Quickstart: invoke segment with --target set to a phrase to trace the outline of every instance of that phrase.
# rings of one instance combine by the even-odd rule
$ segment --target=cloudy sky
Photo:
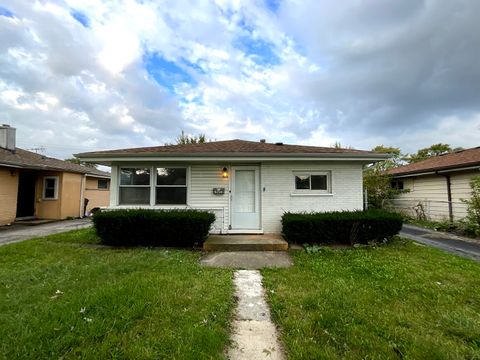
[[[173,141],[183,128],[187,134],[205,133],[209,139],[241,139],[329,146],[338,141],[345,146],[368,149],[380,144],[396,146],[408,153],[437,142],[466,147],[480,146],[480,0],[349,0],[220,0],[204,1],[66,0],[62,1],[0,0],[0,122],[17,127],[17,146],[25,148],[45,147],[48,155],[67,157],[76,152],[115,148],[159,145]]]

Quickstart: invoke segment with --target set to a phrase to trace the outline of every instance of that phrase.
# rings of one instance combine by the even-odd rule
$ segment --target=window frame
[[[161,165],[157,165],[153,167],[154,172],[153,193],[152,197],[153,199],[153,206],[160,206],[164,207],[175,206],[188,206],[189,190],[189,168],[187,165],[181,166],[183,165],[170,165],[166,164],[167,165]],[[158,185],[157,182],[158,172],[156,171],[160,168],[166,168],[185,169],[185,185]],[[185,187],[186,191],[185,203],[173,204],[165,204],[157,203],[156,196],[157,188],[181,188]]]
[[[109,188],[109,186],[108,179],[97,179],[97,189],[100,190],[108,190]],[[100,187],[100,182],[103,181],[105,182],[105,187]]]
[[[46,200],[50,201],[54,200],[58,200],[58,194],[59,180],[59,176],[45,176],[43,177],[42,196],[42,200]],[[47,184],[47,180],[53,180],[55,181],[54,186],[54,197],[46,197]]]
[[[166,209],[175,208],[188,208],[189,204],[191,184],[191,166],[187,164],[175,163],[176,164],[162,163],[156,163],[152,165],[150,164],[146,165],[145,163],[135,164],[122,163],[117,165],[117,170],[115,171],[117,175],[116,188],[116,202],[117,206],[128,208],[133,206],[139,208],[143,207],[154,208],[162,208]],[[186,168],[186,204],[156,204],[157,172],[157,168]],[[121,187],[149,187],[149,202],[142,204],[122,204],[120,201],[120,195]],[[150,185],[121,185],[121,173],[122,169],[133,169],[148,169],[150,172]],[[173,187],[179,187],[179,185],[173,185]]]
[[[124,166],[120,166],[118,172],[118,205],[125,206],[147,206],[151,205],[152,180],[152,166],[132,165],[126,165]],[[149,185],[122,185],[121,183],[122,169],[146,169],[150,172],[149,175]],[[121,188],[149,188],[149,193],[148,202],[140,204],[133,204],[121,203]]]
[[[333,178],[332,171],[328,170],[292,170],[292,176],[293,190],[291,195],[294,196],[309,195],[307,196],[322,195],[333,195],[333,191],[332,180]],[[311,189],[311,176],[326,176],[326,189]],[[296,176],[309,176],[309,189],[297,189],[296,184]]]
[[[405,189],[404,182],[403,180],[392,180],[390,183],[390,187],[391,189],[400,190],[398,191],[403,190]]]

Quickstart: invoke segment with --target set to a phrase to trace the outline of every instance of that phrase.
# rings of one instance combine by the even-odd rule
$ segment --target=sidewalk
[[[87,218],[82,219],[66,220],[37,225],[29,225],[15,224],[10,227],[0,227],[0,246],[8,244],[22,241],[37,237],[38,237],[74,230],[85,228],[92,226],[91,220]]]
[[[423,244],[435,247],[454,254],[473,260],[480,261],[480,241],[475,239],[467,238],[448,233],[436,231],[415,226],[414,225],[404,224],[400,234],[402,236]]]

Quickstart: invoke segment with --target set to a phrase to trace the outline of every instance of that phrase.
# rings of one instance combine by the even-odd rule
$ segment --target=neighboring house
[[[460,199],[469,199],[471,195],[470,180],[475,176],[480,176],[480,147],[477,147],[433,157],[422,161],[390,170],[389,174],[393,175],[392,186],[408,191],[397,196],[392,203],[395,209],[412,216],[425,215],[427,219],[436,220],[457,220],[466,216],[466,206]]]
[[[64,219],[68,217],[82,217],[84,213],[84,198],[89,199],[87,211],[94,207],[108,206],[110,174],[96,169],[45,156],[15,147],[15,129],[3,124],[0,128],[0,225],[10,224],[17,219],[28,218],[51,219]]]
[[[153,209],[188,208],[209,210],[216,214],[216,220],[211,232],[228,233],[281,232],[281,217],[284,212],[348,210],[363,209],[362,165],[385,159],[388,155],[358,150],[267,143],[263,140],[256,142],[236,140],[203,143],[114,150],[75,154],[80,160],[112,166],[112,186],[110,194],[110,208],[149,208]]]

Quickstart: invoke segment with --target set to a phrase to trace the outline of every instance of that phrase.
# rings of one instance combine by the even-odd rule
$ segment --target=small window
[[[156,168],[156,198],[155,203],[159,205],[185,205],[187,202],[187,169],[179,167],[171,167],[167,168]]]
[[[302,191],[329,192],[329,173],[312,173],[308,174],[304,173],[295,173],[295,190],[300,192]]]
[[[393,189],[402,190],[404,189],[404,185],[403,181],[392,181],[391,184],[391,188]]]
[[[105,179],[98,179],[98,189],[108,189],[108,181]]]
[[[54,176],[56,177],[46,177],[44,178],[43,187],[43,199],[52,200],[56,200],[58,197],[58,177]]]
[[[119,204],[122,205],[150,205],[150,168],[120,168],[120,175]]]

